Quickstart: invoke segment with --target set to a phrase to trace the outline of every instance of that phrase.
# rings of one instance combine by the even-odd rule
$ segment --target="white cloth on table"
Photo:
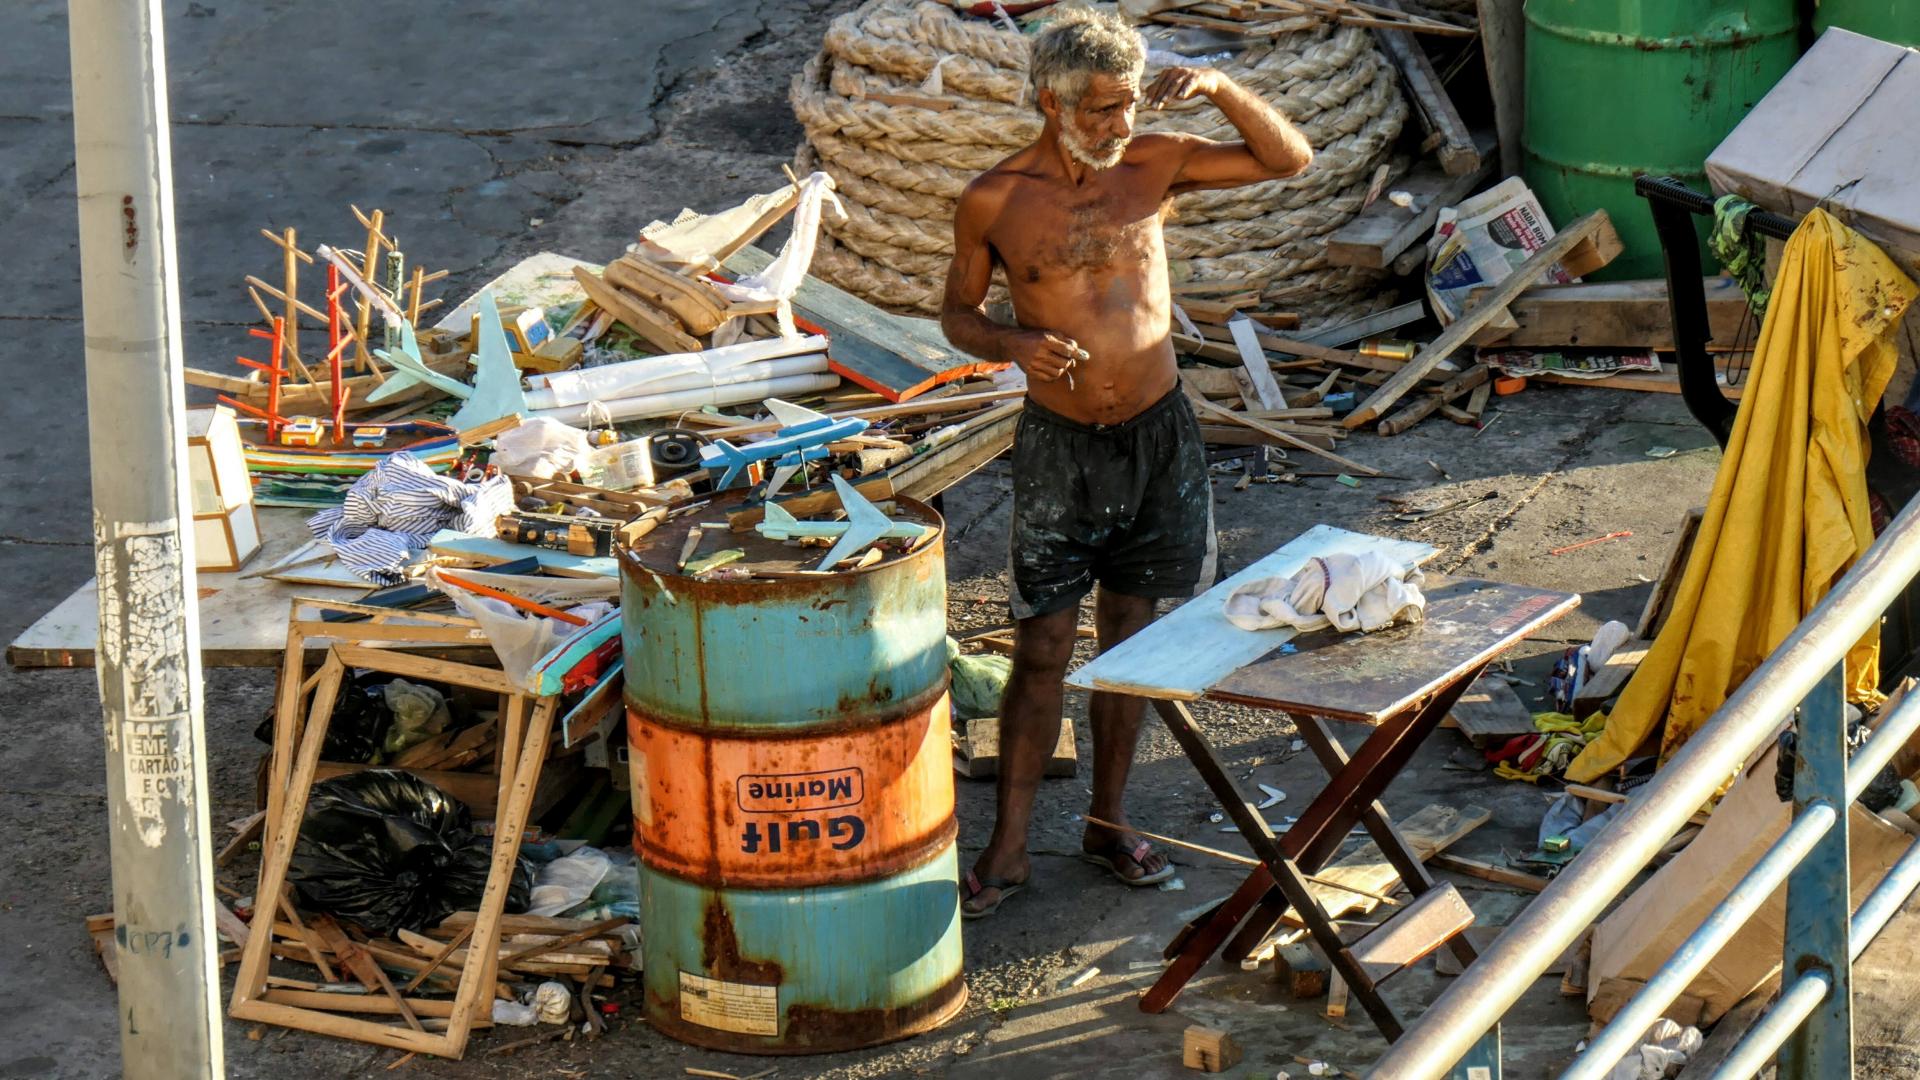
[[[323,510],[308,519],[307,526],[316,537],[329,543],[344,563],[359,576],[382,586],[403,581],[402,569],[436,532],[450,528],[484,537],[494,537],[496,517],[514,510],[511,482],[501,474],[472,485],[436,474],[413,454],[402,450],[388,456],[353,484],[340,507]]]
[[[1235,588],[1225,600],[1225,615],[1232,624],[1247,631],[1289,626],[1304,632],[1331,626],[1343,632],[1377,630],[1402,620],[1419,621],[1424,615],[1425,599],[1420,589],[1423,578],[1417,567],[1406,567],[1378,552],[1335,554],[1311,558],[1292,576],[1259,579]]]

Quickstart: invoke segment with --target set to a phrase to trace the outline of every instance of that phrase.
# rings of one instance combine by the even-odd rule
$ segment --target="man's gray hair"
[[[1051,89],[1064,108],[1076,105],[1083,96],[1093,75],[1102,74],[1137,80],[1145,65],[1145,52],[1139,33],[1120,15],[1081,8],[1070,11],[1044,29],[1031,44],[1030,77],[1035,92],[1041,89]]]

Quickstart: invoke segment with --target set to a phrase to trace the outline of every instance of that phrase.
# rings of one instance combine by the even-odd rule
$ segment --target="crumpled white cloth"
[[[790,301],[806,277],[814,255],[824,203],[830,204],[842,220],[848,215],[834,192],[836,184],[828,174],[816,171],[798,182],[800,193],[789,236],[779,255],[760,273],[746,276],[732,284],[716,283],[715,288],[730,301],[778,301],[777,315],[783,337],[792,338],[800,335],[792,316]]]
[[[1424,615],[1425,599],[1420,589],[1423,577],[1417,567],[1406,567],[1377,552],[1357,554],[1333,554],[1311,558],[1293,576],[1258,579],[1234,589],[1225,602],[1225,617],[1239,629],[1258,630],[1289,626],[1304,632],[1332,626],[1343,632],[1378,630],[1401,620],[1418,622]]]
[[[1691,1056],[1699,1051],[1704,1041],[1701,1032],[1692,1026],[1683,1027],[1672,1020],[1663,1018],[1651,1025],[1642,1038],[1642,1045],[1626,1054],[1608,1074],[1607,1080],[1662,1080],[1673,1067],[1686,1064]]]

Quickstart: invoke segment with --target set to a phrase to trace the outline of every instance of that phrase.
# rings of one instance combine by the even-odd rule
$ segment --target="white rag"
[[[1425,599],[1419,588],[1424,578],[1418,568],[1403,566],[1380,553],[1368,552],[1357,555],[1335,554],[1312,558],[1292,576],[1259,579],[1236,588],[1225,600],[1225,615],[1232,624],[1247,631],[1289,626],[1304,632],[1331,626],[1343,632],[1378,630],[1401,620],[1418,622],[1424,615]]]
[[[731,284],[715,283],[716,289],[730,301],[774,301],[778,302],[777,315],[783,338],[795,338],[800,335],[793,320],[790,301],[806,277],[814,255],[824,203],[829,203],[842,220],[848,216],[836,195],[834,180],[825,172],[815,172],[799,182],[800,193],[789,236],[779,255],[760,273],[746,276]]]

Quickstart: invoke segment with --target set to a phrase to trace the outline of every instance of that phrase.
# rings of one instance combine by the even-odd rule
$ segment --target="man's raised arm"
[[[1162,108],[1168,102],[1205,96],[1215,105],[1242,136],[1242,143],[1220,143],[1197,136],[1169,136],[1180,141],[1186,156],[1171,188],[1174,192],[1233,187],[1299,175],[1313,162],[1313,149],[1303,134],[1270,104],[1217,70],[1174,67],[1163,70],[1143,97],[1147,108]]]

